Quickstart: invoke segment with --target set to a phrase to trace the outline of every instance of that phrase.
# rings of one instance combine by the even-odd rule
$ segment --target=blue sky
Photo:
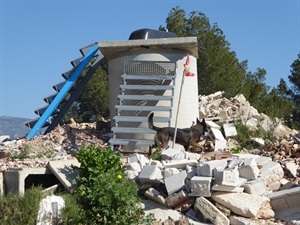
[[[60,74],[73,68],[69,62],[81,56],[78,49],[97,41],[108,41],[127,40],[132,31],[142,28],[158,29],[160,25],[166,26],[165,21],[172,8],[178,6],[188,14],[192,11],[203,12],[209,19],[211,24],[216,23],[223,31],[232,51],[236,52],[239,61],[248,60],[249,71],[255,72],[258,67],[267,69],[266,83],[270,86],[277,86],[281,77],[287,81],[290,74],[290,67],[300,52],[300,0],[294,0],[157,0],[60,0],[0,0],[0,116],[9,116],[33,119],[39,117],[34,113],[35,109],[45,106],[44,97],[55,93],[52,86],[64,80]]]

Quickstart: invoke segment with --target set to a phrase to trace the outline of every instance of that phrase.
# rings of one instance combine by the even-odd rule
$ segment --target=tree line
[[[266,83],[266,77],[267,71],[263,68],[257,68],[256,71],[248,71],[248,64],[247,60],[239,61],[235,52],[230,49],[230,44],[226,39],[224,34],[217,24],[211,24],[208,18],[203,12],[193,11],[188,14],[178,6],[171,9],[166,19],[166,26],[159,26],[159,30],[167,30],[174,33],[179,37],[197,37],[198,45],[198,53],[197,66],[199,95],[208,95],[220,91],[224,91],[224,97],[230,98],[242,93],[254,108],[255,107],[260,113],[264,113],[270,117],[276,117],[284,120],[287,126],[300,130],[300,53],[291,65],[290,75],[288,77],[289,84],[282,78],[276,87],[269,87]],[[72,106],[66,115],[64,120],[68,120],[71,116],[79,122],[85,122],[102,117],[109,118],[109,106],[108,73],[107,66],[99,68],[88,83],[78,99]]]

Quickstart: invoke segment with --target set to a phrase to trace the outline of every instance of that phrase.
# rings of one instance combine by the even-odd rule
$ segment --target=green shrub
[[[40,187],[33,187],[25,192],[23,196],[11,193],[6,196],[0,196],[0,224],[3,225],[36,225],[37,221],[37,217],[39,208],[39,203],[43,197],[42,188]]]
[[[79,186],[74,193],[78,198],[80,204],[83,208],[87,219],[89,220],[85,222],[90,225],[96,225],[100,224],[105,225],[117,225],[115,224],[127,225],[138,224],[143,218],[144,212],[140,204],[140,200],[137,195],[137,188],[136,183],[127,179],[124,173],[125,169],[121,163],[121,153],[119,152],[108,149],[100,149],[96,147],[90,147],[89,149],[83,148],[79,150],[76,156],[80,164],[79,175],[77,179]]]
[[[239,122],[235,124],[237,131],[237,135],[235,138],[239,143],[241,146],[250,150],[251,149],[259,148],[260,146],[260,144],[252,140],[252,138],[258,137],[263,139],[266,140],[272,140],[273,138],[272,131],[266,131],[261,127],[256,128],[258,129],[252,130],[248,127],[244,125],[240,122]]]
[[[62,224],[65,225],[86,225],[87,218],[86,220],[85,216],[85,213],[83,208],[78,205],[78,200],[74,194],[70,193],[62,193],[61,196],[64,200],[65,202],[65,206],[62,211]]]

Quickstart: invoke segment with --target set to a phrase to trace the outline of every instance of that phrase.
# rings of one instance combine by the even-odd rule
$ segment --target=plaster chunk
[[[270,202],[270,199],[266,197],[261,197],[256,195],[252,195],[245,193],[232,193],[216,192],[211,195],[213,200],[224,206],[228,208],[233,212],[238,215],[240,215],[248,218],[252,218],[256,217],[260,209],[268,203]]]

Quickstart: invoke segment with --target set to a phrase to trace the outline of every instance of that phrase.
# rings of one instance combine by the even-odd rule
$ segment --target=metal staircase
[[[62,75],[65,81],[59,83],[53,86],[53,88],[56,92],[56,93],[44,98],[44,100],[47,104],[46,106],[33,111],[40,117],[25,123],[31,129],[26,138],[32,138],[39,132],[44,128],[45,132],[43,133],[48,133],[55,127],[56,127],[63,117],[64,115],[83,89],[88,81],[95,72],[100,65],[104,63],[104,58],[102,54],[100,54],[99,48],[97,44],[92,44],[87,46],[80,49],[81,57],[71,61],[73,67],[71,70],[64,73]],[[79,77],[84,69],[89,69],[85,76],[82,78]],[[76,82],[76,89],[73,87]]]
[[[113,118],[114,126],[112,127],[113,137],[109,142],[113,148],[118,148],[121,146],[122,150],[126,150],[127,146],[145,148],[154,144],[154,139],[155,131],[148,128],[148,115],[152,112],[156,112],[153,118],[155,125],[166,126],[170,126],[170,124],[172,113],[176,72],[176,62],[146,61],[126,60],[124,63],[124,73],[122,76],[122,84],[120,87],[120,95],[118,95],[119,104],[115,106],[115,115]]]

